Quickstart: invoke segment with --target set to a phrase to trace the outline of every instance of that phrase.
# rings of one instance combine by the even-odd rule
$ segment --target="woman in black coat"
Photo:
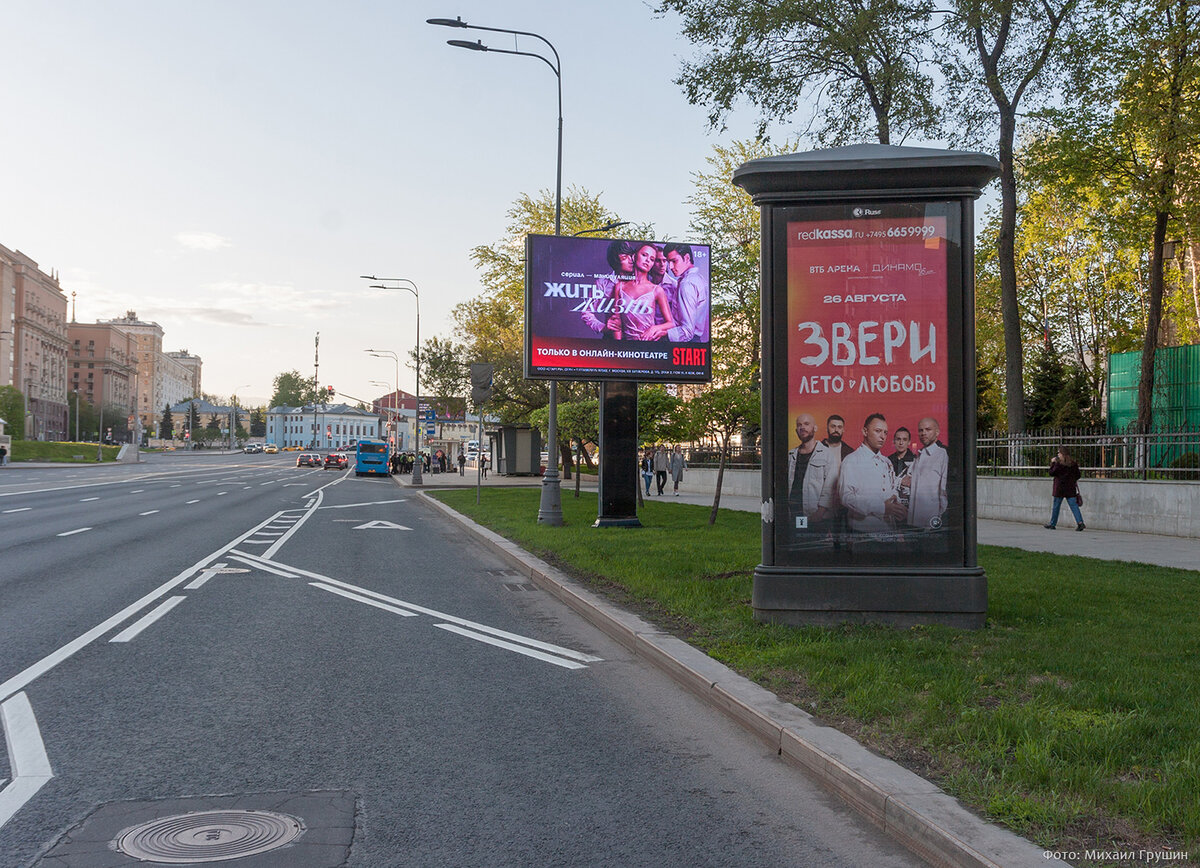
[[[1067,447],[1063,446],[1058,449],[1058,453],[1051,461],[1049,472],[1053,479],[1053,503],[1051,519],[1044,527],[1051,530],[1055,529],[1063,500],[1066,499],[1077,522],[1076,531],[1083,531],[1085,528],[1078,501],[1079,496],[1078,483],[1081,473],[1078,465]]]

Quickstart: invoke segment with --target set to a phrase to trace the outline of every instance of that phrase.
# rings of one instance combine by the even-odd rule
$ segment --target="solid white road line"
[[[299,578],[299,576],[293,573],[287,572],[265,564],[256,562],[246,558],[233,555],[230,560],[235,560],[255,568],[287,578]]]
[[[393,500],[388,500],[372,502],[323,506],[322,509],[342,509],[377,505],[399,503],[405,502],[405,499],[397,499]]]
[[[0,684],[0,703],[35,680],[150,604],[159,599],[176,587],[192,578],[205,567],[239,545],[263,526],[279,518],[277,513],[266,520],[205,557],[165,583],[90,630]]]
[[[468,638],[508,650],[565,668],[576,669],[587,668],[584,664],[564,659],[532,649],[459,627],[452,624],[442,623],[434,626]]]
[[[378,601],[342,590],[320,582],[309,582],[310,585],[344,597],[362,603],[406,617],[418,617],[417,613],[398,608]]]
[[[0,727],[4,732],[13,780],[0,791],[0,829],[47,782],[54,776],[52,771],[31,705],[25,693],[21,692],[0,705]]]
[[[25,507],[21,508],[17,508],[4,510],[3,513],[6,514],[15,513],[25,511],[29,511],[33,508],[29,507]]]
[[[69,536],[88,531],[92,529],[91,527],[85,527],[57,534],[57,536],[62,537]]]
[[[186,596],[175,596],[168,599],[134,623],[110,639],[110,643],[121,643],[130,641],[162,617],[173,608],[186,599]]]
[[[185,586],[185,589],[195,590],[199,588],[226,566],[226,563],[218,563],[208,568],[194,580]]]
[[[312,579],[348,590],[360,596],[372,598],[444,621],[451,622],[466,628],[526,646],[543,650],[555,655],[586,663],[603,662],[602,658],[501,630],[391,597],[288,564],[275,565]],[[253,554],[234,550],[233,556],[241,556],[257,564],[262,564],[265,559]]]

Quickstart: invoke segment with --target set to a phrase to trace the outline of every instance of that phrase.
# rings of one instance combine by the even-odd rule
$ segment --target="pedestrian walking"
[[[461,450],[458,454],[457,459],[458,466],[459,468],[460,476],[465,476],[465,468],[466,458],[464,453]]]
[[[654,453],[652,447],[646,447],[640,462],[640,468],[644,483],[646,496],[651,496],[651,487],[653,479],[653,463]]]
[[[1053,479],[1053,503],[1050,523],[1045,525],[1046,529],[1055,530],[1062,503],[1065,498],[1077,522],[1076,531],[1083,531],[1085,527],[1080,508],[1082,500],[1078,487],[1081,471],[1067,446],[1060,446],[1057,454],[1051,461],[1049,472]]]
[[[4,445],[0,445],[0,466],[5,466],[8,462],[8,450]]]
[[[667,478],[669,466],[669,457],[663,445],[659,444],[655,450],[653,462],[657,492],[658,496],[663,496]]]
[[[490,463],[490,458],[485,454],[480,457],[481,462],[482,476],[484,479],[488,478],[488,474]]]
[[[673,484],[674,495],[679,497],[679,485],[683,477],[683,472],[686,466],[686,461],[683,454],[681,445],[676,444],[670,456],[669,461],[669,471]]]

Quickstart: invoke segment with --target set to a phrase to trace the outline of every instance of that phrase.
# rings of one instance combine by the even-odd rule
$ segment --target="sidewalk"
[[[983,545],[1005,546],[1031,551],[1088,557],[1106,560],[1138,562],[1200,571],[1200,540],[1171,536],[1110,531],[1087,530],[1077,533],[1069,516],[1054,532],[1039,525],[990,519],[978,519],[978,542]],[[424,475],[422,488],[475,487],[475,477],[469,470],[465,478],[455,473]],[[711,507],[714,492],[688,490],[685,482],[678,497],[672,495],[669,481],[662,501],[693,504]],[[761,504],[758,498],[723,494],[719,506],[731,510],[761,512]],[[491,474],[482,483],[483,487],[541,486],[540,477],[505,477]],[[581,490],[596,491],[597,478],[584,474],[581,481]],[[573,496],[575,482],[574,478],[561,482],[561,497]],[[410,479],[397,477],[400,484],[411,487]],[[650,495],[646,501],[660,501],[658,495]]]

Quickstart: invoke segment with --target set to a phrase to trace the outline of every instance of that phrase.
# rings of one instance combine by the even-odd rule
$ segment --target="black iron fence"
[[[982,476],[1046,476],[1051,459],[1061,445],[1068,447],[1085,474],[1091,478],[1200,480],[1200,426],[1144,434],[1132,433],[1117,434],[1088,429],[1045,429],[1016,433],[996,431],[981,432],[977,438],[977,473]],[[761,467],[761,452],[756,446],[733,447],[725,466],[732,469],[757,469]],[[720,459],[719,448],[694,444],[685,450],[689,467],[716,468]]]
[[[977,471],[980,476],[1046,475],[1051,460],[1061,445],[1067,447],[1086,475],[1094,478],[1192,480],[1200,479],[1200,427],[1142,433],[1111,434],[1107,432],[1082,429],[1047,429],[1017,433],[993,431],[980,434],[977,439]]]

